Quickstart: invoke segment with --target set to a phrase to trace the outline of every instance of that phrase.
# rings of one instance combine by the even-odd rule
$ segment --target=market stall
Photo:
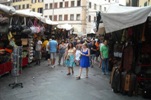
[[[0,76],[11,71],[12,70],[12,66],[11,55],[14,47],[15,48],[17,46],[22,46],[22,67],[24,67],[28,65],[30,63],[34,61],[34,44],[36,39],[38,38],[45,39],[49,39],[51,36],[52,31],[52,27],[58,24],[59,23],[54,22],[43,17],[42,17],[40,13],[33,12],[29,10],[21,11],[23,10],[17,11],[15,11],[15,9],[11,7],[5,6],[0,4],[0,9],[1,13],[0,20]]]
[[[111,75],[111,85],[113,89],[114,92],[119,92],[123,94],[127,94],[130,96],[135,94],[139,94],[143,95],[143,97],[147,98],[151,98],[150,96],[151,86],[150,87],[151,81],[151,33],[150,35],[151,29],[151,19],[150,15],[151,7],[127,7],[115,5],[111,5],[109,8],[107,13],[103,13],[101,14],[105,29],[106,33],[110,34],[106,34],[105,38],[109,39],[110,57],[110,65],[114,65],[111,67],[113,67]]]

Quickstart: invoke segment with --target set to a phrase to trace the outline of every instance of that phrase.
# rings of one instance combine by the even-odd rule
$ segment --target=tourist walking
[[[49,39],[49,40],[46,46],[46,60],[48,60],[48,66],[49,66],[51,62],[50,59],[51,61],[50,57],[51,59],[50,55],[49,44],[49,43],[52,39]]]
[[[102,71],[104,75],[107,74],[109,74],[108,68],[109,60],[109,49],[107,45],[107,40],[104,40],[103,43],[104,44],[101,48],[101,52],[102,62]]]
[[[89,71],[88,67],[90,67],[90,62],[89,57],[90,55],[90,51],[86,43],[84,43],[81,51],[80,65],[79,73],[78,77],[75,78],[78,80],[81,78],[82,70],[84,68],[86,68],[86,78],[88,78],[88,69]]]
[[[96,54],[96,47],[95,42],[96,41],[92,40],[92,45],[88,48],[90,48],[90,57],[91,67],[93,68],[95,60]]]
[[[76,65],[79,66],[80,62],[78,61],[80,61],[81,53],[81,47],[80,46],[76,46],[75,61]]]
[[[68,72],[67,75],[71,75],[71,71],[72,69],[72,74],[74,74],[74,72],[73,68],[75,65],[75,53],[76,49],[73,47],[73,43],[69,43],[68,48],[66,50],[65,57],[66,61],[65,59],[65,64],[68,68]]]
[[[61,63],[61,59],[63,59],[63,67],[64,65],[64,61],[65,63],[64,56],[66,48],[66,45],[64,41],[62,40],[60,45],[59,46],[58,50],[59,48],[59,57],[58,64],[60,67]]]
[[[52,36],[52,39],[49,43],[49,49],[50,51],[51,63],[53,69],[55,67],[55,63],[57,50],[58,42],[56,41],[54,36]]]

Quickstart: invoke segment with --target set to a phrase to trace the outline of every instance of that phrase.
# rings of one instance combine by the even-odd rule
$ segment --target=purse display
[[[21,33],[26,34],[30,34],[31,32],[30,26],[29,28],[26,24],[26,18],[24,18],[24,25],[22,25],[23,30],[22,31]]]

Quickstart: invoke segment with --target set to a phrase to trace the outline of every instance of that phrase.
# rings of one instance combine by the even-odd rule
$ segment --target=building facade
[[[21,10],[30,9],[34,11],[35,12],[43,13],[44,0],[12,0],[12,6],[17,10]]]
[[[56,21],[60,24],[70,24],[73,28],[75,34],[83,34],[90,33],[91,29],[91,25],[93,21],[94,22],[96,18],[96,11],[100,11],[100,2],[99,4],[98,0],[44,0],[44,15],[45,17],[49,17],[51,20]]]
[[[11,6],[12,1],[10,0],[0,0],[0,4],[3,4],[7,6]]]
[[[31,8],[31,0],[12,0],[12,5],[16,10],[20,10],[29,9]]]
[[[151,5],[151,0],[138,0],[138,6],[140,7],[147,6]]]
[[[43,12],[44,0],[30,0],[31,2],[31,7],[32,11],[42,13],[43,15]]]
[[[151,4],[151,0],[126,0],[126,5],[129,6],[139,7],[150,6]]]

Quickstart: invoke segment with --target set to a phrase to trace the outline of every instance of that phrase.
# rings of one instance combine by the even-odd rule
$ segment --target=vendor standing
[[[101,48],[101,52],[102,62],[102,71],[104,75],[107,74],[109,74],[108,68],[109,60],[109,49],[107,45],[107,40],[104,40],[103,43],[104,44]]]
[[[41,42],[40,38],[37,38],[36,44],[35,47],[35,55],[36,65],[40,65],[41,56],[42,46],[42,40]]]

